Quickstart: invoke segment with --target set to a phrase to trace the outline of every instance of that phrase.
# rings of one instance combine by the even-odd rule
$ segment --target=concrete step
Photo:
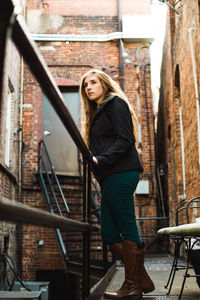
[[[19,299],[17,300],[24,299],[22,300],[27,299],[39,299],[40,295],[41,295],[41,291],[30,291],[32,292],[28,291],[0,291],[0,299],[5,299],[3,300],[12,299]]]

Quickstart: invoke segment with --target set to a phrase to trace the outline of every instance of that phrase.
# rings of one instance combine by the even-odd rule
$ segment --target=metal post
[[[107,245],[104,241],[103,244],[103,264],[104,272],[106,273],[108,270],[108,256],[107,249]]]
[[[82,300],[84,300],[89,296],[90,292],[90,231],[83,233],[83,261],[82,292]],[[84,161],[83,164],[83,216],[83,222],[87,222],[87,223],[91,224],[91,215],[90,211],[91,199],[91,171],[90,164],[88,161]]]

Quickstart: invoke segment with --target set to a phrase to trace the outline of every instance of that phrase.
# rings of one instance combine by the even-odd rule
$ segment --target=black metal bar
[[[56,181],[56,183],[57,185],[62,198],[65,208],[68,214],[69,212],[70,214],[70,211],[66,201],[65,197],[61,188],[60,183],[56,174],[54,166],[52,166],[52,173]]]
[[[97,187],[97,186],[94,181],[93,178],[91,178],[91,182],[98,196],[101,198],[101,194]]]
[[[53,183],[53,178],[55,178],[57,186],[63,201],[65,208],[68,214],[69,213],[70,213],[69,207],[68,206],[59,181],[55,171],[55,167],[53,165],[49,154],[45,143],[42,139],[39,143],[39,147],[38,164],[38,171],[40,174],[40,161],[42,161],[43,165],[44,165],[46,174],[50,185]],[[45,168],[45,163],[42,154],[42,144],[49,162],[52,174],[52,180],[50,180],[48,173],[48,171],[46,167]],[[55,199],[56,201],[58,200],[56,199]]]
[[[89,296],[90,292],[90,232],[84,233],[83,234],[83,266],[82,287],[82,300],[84,300]],[[91,174],[90,165],[91,164],[84,160],[83,165],[83,216],[83,222],[91,223],[91,215],[90,211],[91,199]]]
[[[92,212],[97,218],[99,223],[100,223],[100,208],[97,204],[92,194],[91,195],[91,205],[93,209]],[[96,194],[99,198],[101,198],[101,194],[98,188],[96,183],[95,182],[91,176],[91,183],[93,186],[95,190]],[[79,156],[78,160],[79,164],[79,174],[82,182],[83,182],[83,178],[81,168],[82,170],[81,166],[83,166],[83,162],[81,158],[80,157],[80,153]]]
[[[50,213],[37,208],[27,206],[18,202],[4,199],[0,199],[0,220],[4,220],[13,223],[18,223],[29,224],[54,228],[58,228],[62,229],[66,231],[70,230],[83,232],[91,230],[91,226],[86,221],[85,223],[77,221]]]
[[[39,180],[41,187],[41,188],[45,197],[47,207],[50,213],[54,213],[54,210],[52,205],[50,199],[46,185],[44,181],[44,178],[42,173],[39,174],[39,179],[41,180]]]
[[[46,174],[50,188],[51,192],[56,204],[58,211],[60,215],[61,216],[62,216],[62,212],[60,208],[60,206],[57,199],[56,195],[51,182],[50,176],[49,176],[47,168],[43,157],[41,158],[42,162],[43,167],[44,166]]]
[[[103,243],[103,267],[105,272],[109,271],[108,270],[108,258],[107,245],[104,241]]]

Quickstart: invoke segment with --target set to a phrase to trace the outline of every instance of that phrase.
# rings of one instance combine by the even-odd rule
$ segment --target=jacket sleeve
[[[135,143],[135,139],[133,133],[132,117],[127,104],[125,101],[118,97],[116,97],[109,106],[107,112],[106,112],[111,122],[114,133],[115,138],[114,142],[105,152],[100,155],[96,157],[98,161],[98,167],[108,168],[110,166],[114,164],[124,155],[126,155],[126,153],[130,148],[133,143]]]

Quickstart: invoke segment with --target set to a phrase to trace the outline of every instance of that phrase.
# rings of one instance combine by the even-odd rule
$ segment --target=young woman
[[[93,170],[96,177],[100,184],[102,190],[101,209],[101,234],[104,241],[111,246],[111,251],[123,261],[125,269],[125,280],[120,289],[113,293],[105,293],[106,298],[115,298],[120,299],[129,296],[141,297],[143,293],[147,293],[154,290],[154,285],[147,273],[144,267],[144,246],[139,234],[136,222],[133,196],[139,180],[139,173],[143,170],[135,144],[136,143],[133,123],[136,118],[127,98],[117,83],[110,78],[107,74],[99,70],[91,70],[83,76],[80,87],[80,93],[83,104],[85,117],[84,134],[85,140],[93,156]]]

